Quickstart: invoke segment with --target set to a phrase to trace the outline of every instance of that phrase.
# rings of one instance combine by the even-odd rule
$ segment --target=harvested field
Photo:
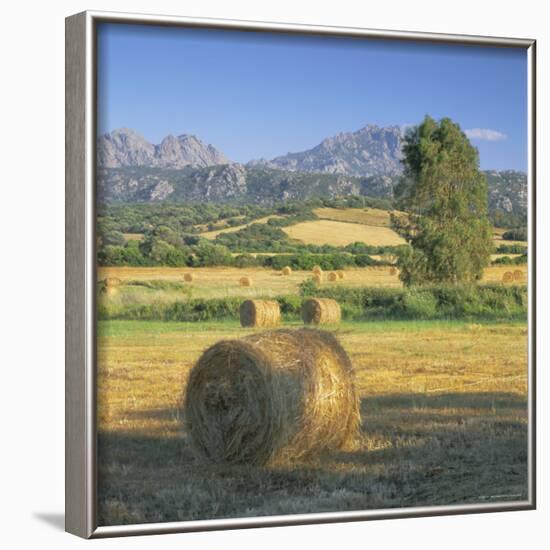
[[[145,236],[141,233],[123,233],[123,236],[126,241],[142,241],[144,237]]]
[[[269,468],[238,467],[210,467],[195,458],[186,434],[181,435],[179,406],[189,371],[203,351],[216,342],[253,333],[232,323],[109,322],[99,322],[98,373],[99,472],[98,511],[100,525],[303,513],[516,500],[526,499],[527,421],[527,330],[524,323],[472,324],[457,322],[411,322],[343,323],[336,332],[357,371],[356,380],[361,406],[363,441],[354,451],[335,451],[316,459]]]
[[[362,242],[369,245],[378,246],[392,246],[405,244],[405,241],[396,233],[388,227],[373,226],[369,226],[357,223],[353,223],[329,220],[318,220],[299,223],[295,225],[283,228],[283,230],[289,237],[303,242],[307,244],[343,246],[356,242]]]
[[[254,220],[248,224],[238,225],[240,226],[234,226],[212,231],[207,231],[200,234],[200,236],[210,240],[214,240],[219,234],[236,232],[254,223],[265,224],[269,219],[274,218],[280,218],[283,216],[275,215],[265,216],[265,217]]]
[[[209,268],[129,267],[111,267],[98,269],[98,281],[112,276],[123,281],[114,300],[140,303],[165,302],[183,298],[181,290],[152,290],[142,287],[133,287],[124,285],[129,281],[152,281],[181,282],[185,273],[193,273],[194,281],[192,285],[186,285],[190,291],[193,298],[221,298],[225,297],[266,298],[299,293],[299,284],[306,280],[312,280],[312,271],[293,271],[289,276],[283,276],[278,271],[262,268],[248,268],[244,269],[220,267]],[[397,275],[390,275],[388,266],[387,267],[346,268],[344,280],[338,281],[338,285],[349,287],[367,286],[396,288],[403,286]],[[527,264],[519,266],[493,265],[486,269],[483,282],[501,283],[504,271],[517,270],[524,272],[523,282],[527,281]],[[253,287],[240,287],[239,280],[245,275],[250,276],[254,283]]]
[[[330,208],[318,208],[313,211],[320,218],[330,220],[355,223],[359,223],[365,225],[384,227],[390,227],[390,211],[373,208],[341,208]]]

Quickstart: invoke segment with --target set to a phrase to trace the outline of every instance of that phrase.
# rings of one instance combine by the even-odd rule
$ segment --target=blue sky
[[[459,123],[479,149],[482,169],[527,169],[527,75],[526,52],[521,49],[449,45],[343,38],[113,24],[100,24],[98,31],[98,130],[100,134],[121,127],[131,127],[152,143],[159,143],[165,135],[193,134],[218,148],[232,160],[242,162],[261,157],[269,158],[314,147],[323,139],[344,131],[354,131],[370,123],[382,126],[416,124],[428,113],[435,118],[450,117]]]

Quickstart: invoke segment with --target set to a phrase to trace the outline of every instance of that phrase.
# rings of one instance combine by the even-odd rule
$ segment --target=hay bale
[[[254,334],[241,339],[218,342],[204,352],[190,373],[184,399],[184,425],[190,437],[192,446],[199,456],[214,463],[251,464],[261,465],[300,459],[322,452],[350,447],[359,436],[360,417],[358,398],[355,387],[353,367],[346,353],[332,334],[312,329],[270,331]]]
[[[241,277],[239,281],[240,286],[245,287],[251,287],[252,285],[252,279],[248,277],[244,276],[246,277]]]
[[[344,271],[340,270],[338,270],[337,273],[338,278],[342,280],[343,278],[344,280],[345,276]]]
[[[503,274],[502,280],[504,283],[508,283],[513,281],[514,279],[513,273],[508,271]]]
[[[316,285],[320,285],[322,282],[322,278],[321,274],[315,274],[312,279]]]
[[[323,271],[321,267],[317,265],[313,267],[312,272],[317,275],[322,275]]]
[[[522,271],[520,270],[515,270],[513,273],[513,280],[516,281],[520,281],[523,279],[524,275]]]
[[[338,279],[338,274],[335,272],[330,272],[328,275],[328,280],[332,282],[337,281]]]
[[[117,294],[118,293],[118,289],[116,287],[112,286],[103,285],[101,288],[100,292],[105,296],[113,296]]]
[[[104,279],[103,283],[106,288],[109,287],[116,287],[121,285],[122,284],[122,280],[118,278],[114,277],[108,277]]]
[[[191,282],[194,280],[194,276],[193,273],[188,272],[184,274],[184,278],[183,276],[185,282]]]
[[[397,270],[394,266],[390,267],[389,273],[391,276],[395,276],[397,274]]]
[[[337,301],[327,298],[313,298],[305,301],[302,306],[302,318],[305,324],[335,324],[341,322],[341,308]]]
[[[292,274],[292,270],[290,266],[287,266],[282,269],[282,275],[287,276],[291,275]]]
[[[242,327],[270,327],[278,325],[281,317],[279,304],[277,301],[259,300],[245,300],[240,307],[240,322]]]

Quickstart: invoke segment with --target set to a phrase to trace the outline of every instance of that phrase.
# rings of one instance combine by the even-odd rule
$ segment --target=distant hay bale
[[[503,274],[502,281],[505,283],[511,282],[514,280],[514,276],[512,272],[508,272],[508,271]]]
[[[360,418],[358,398],[355,387],[353,367],[347,354],[332,334],[314,329],[268,331],[254,334],[241,339],[218,342],[204,352],[190,373],[185,392],[182,417],[193,448],[200,457],[214,463],[258,465],[289,462],[332,450],[351,448],[359,438]]]
[[[279,324],[281,316],[279,303],[277,301],[259,300],[245,300],[240,307],[240,322],[242,327],[272,327]]]
[[[337,301],[327,298],[313,298],[305,301],[302,306],[302,318],[305,324],[313,324],[317,325],[322,324],[338,324],[341,320],[341,308]]]
[[[393,276],[397,274],[397,270],[394,266],[390,267],[389,273],[392,277]]]
[[[345,275],[343,270],[339,270],[338,272],[337,270],[337,275],[339,279],[344,279]]]
[[[338,274],[335,272],[330,272],[328,275],[328,280],[332,282],[337,281],[338,279]]]
[[[185,282],[191,282],[194,280],[194,276],[193,273],[188,272],[184,274],[184,278],[183,276]]]
[[[244,276],[246,277],[241,277],[239,281],[240,286],[245,287],[251,287],[252,285],[252,279],[248,277]]]
[[[113,287],[120,286],[122,283],[121,279],[114,277],[106,277],[103,282],[105,287]]]
[[[313,273],[318,275],[322,275],[323,270],[322,269],[320,266],[317,265],[313,267],[312,271]]]
[[[522,271],[520,270],[515,270],[513,273],[513,280],[516,281],[520,281],[523,279],[524,275]]]
[[[119,289],[115,288],[117,287],[104,285],[101,289],[101,294],[105,295],[106,296],[113,296],[117,294]]]
[[[292,274],[292,270],[291,267],[287,266],[282,269],[282,275],[287,276],[291,275]]]
[[[313,280],[315,284],[320,285],[322,282],[322,278],[321,274],[315,274],[312,279]]]

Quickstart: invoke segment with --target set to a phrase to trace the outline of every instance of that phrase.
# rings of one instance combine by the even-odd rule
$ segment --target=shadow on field
[[[443,395],[407,394],[367,397],[361,400],[362,424],[362,441],[353,450],[334,452],[310,461],[264,468],[245,466],[211,466],[195,458],[187,437],[179,432],[178,409],[161,409],[128,413],[130,417],[170,422],[158,437],[132,432],[100,432],[98,436],[99,523],[111,525],[129,523],[271,515],[495,501],[526,498],[527,482],[527,432],[525,399],[510,393],[490,393],[468,394],[452,393]]]
[[[479,393],[444,393],[431,395],[424,393],[391,394],[380,396],[366,397],[361,400],[361,409],[362,415],[367,415],[369,411],[383,408],[414,409],[493,409],[497,408],[510,409],[527,409],[526,399],[514,393],[496,392],[481,392]]]

